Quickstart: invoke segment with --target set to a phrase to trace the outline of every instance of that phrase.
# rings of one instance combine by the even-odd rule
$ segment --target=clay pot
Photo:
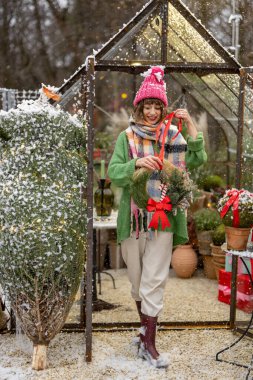
[[[211,255],[211,249],[210,245],[212,241],[211,232],[213,231],[202,231],[198,232],[197,230],[197,237],[198,241],[199,249],[200,254],[205,255]]]
[[[242,251],[246,250],[249,235],[251,228],[238,228],[225,226],[225,230],[227,241],[227,248],[230,249],[235,250]]]
[[[193,213],[203,208],[204,206],[204,204],[206,197],[205,195],[202,195],[198,197],[190,204],[190,211]]]
[[[218,278],[216,276],[215,268],[212,260],[212,256],[210,255],[202,255],[204,267],[204,272],[205,276],[209,279],[214,279]]]
[[[193,274],[197,267],[197,255],[191,245],[178,245],[176,249],[174,251],[172,257],[172,266],[174,270],[178,277],[183,278],[190,278]]]
[[[210,246],[212,250],[212,259],[216,275],[217,281],[219,278],[219,270],[225,268],[225,262],[226,256],[225,252],[221,249],[221,246],[215,246],[214,244],[210,244]]]
[[[220,269],[224,269],[225,268],[223,264],[219,263],[215,263],[213,260],[214,270],[215,268],[216,279],[219,280],[219,271]]]

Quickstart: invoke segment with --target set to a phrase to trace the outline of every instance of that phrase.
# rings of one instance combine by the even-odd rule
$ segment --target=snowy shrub
[[[47,346],[63,325],[78,289],[83,268],[86,243],[86,203],[80,196],[80,187],[86,185],[85,140],[85,128],[81,121],[62,110],[58,109],[41,100],[34,101],[25,101],[18,109],[0,113],[0,264],[1,283],[7,292],[24,331],[36,346]]]

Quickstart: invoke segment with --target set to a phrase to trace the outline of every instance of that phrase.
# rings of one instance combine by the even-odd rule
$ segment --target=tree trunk
[[[7,320],[8,322],[8,317],[4,311],[2,311],[1,305],[0,307],[0,331],[6,328]]]
[[[42,370],[46,369],[47,365],[47,347],[46,345],[38,344],[39,345],[34,345],[33,354],[32,364],[32,368],[35,370]]]

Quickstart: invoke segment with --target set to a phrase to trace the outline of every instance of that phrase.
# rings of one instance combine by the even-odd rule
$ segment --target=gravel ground
[[[0,380],[32,380],[36,379],[53,380],[60,379],[65,380],[104,379],[131,380],[151,380],[155,379],[182,380],[238,380],[246,378],[247,370],[227,363],[217,362],[214,357],[218,351],[232,343],[238,337],[228,330],[168,330],[158,332],[158,348],[169,356],[171,364],[167,370],[161,369],[155,369],[138,357],[136,348],[131,342],[136,333],[132,332],[103,333],[97,332],[93,334],[93,362],[87,365],[84,360],[85,346],[85,339],[83,334],[74,333],[70,334],[61,333],[51,342],[48,352],[48,369],[37,373],[31,369],[31,357],[32,349],[30,343],[23,337],[8,334],[0,335]],[[209,280],[203,276],[202,271],[198,271],[191,279],[178,279],[172,269],[165,293],[165,307],[160,319],[164,321],[220,321],[229,319],[229,306],[217,301],[217,290],[218,284],[216,280]],[[130,288],[125,269],[109,271],[114,275],[116,282],[116,287],[114,291],[110,278],[102,274],[102,294],[99,298],[118,306],[112,310],[104,310],[93,314],[93,322],[106,322],[137,321],[137,314],[134,303],[130,296]],[[252,340],[245,338],[222,356],[225,360],[236,361],[247,365],[251,362],[252,348]],[[79,314],[78,296],[77,303],[72,309],[69,320],[78,320]],[[249,320],[249,315],[241,311],[237,311],[237,319],[244,320]]]
[[[84,342],[84,335],[79,333],[67,334],[61,333],[52,341],[48,351],[49,369],[37,373],[31,369],[31,355],[26,345],[25,353],[20,347],[14,335],[0,335],[1,358],[0,363],[0,380],[33,380],[37,379],[52,380],[82,380],[86,379],[107,380],[115,379],[120,380],[160,380],[164,379],[173,380],[236,380],[245,379],[247,370],[230,364],[215,361],[215,353],[237,339],[229,330],[184,330],[180,331],[158,332],[158,346],[161,352],[166,352],[170,359],[170,365],[168,369],[155,369],[137,356],[136,348],[131,343],[134,332],[114,333],[94,333],[93,340],[93,362],[87,365],[84,360],[85,347]],[[242,363],[249,364],[252,353],[252,341],[245,337],[236,347],[229,350],[228,354],[222,354],[229,360],[237,360]]]
[[[164,296],[164,308],[159,318],[161,321],[184,321],[229,321],[229,305],[223,303],[218,300],[218,280],[210,280],[205,277],[202,270],[196,271],[193,277],[189,279],[181,279],[176,276],[174,270],[171,269]],[[112,310],[104,310],[93,313],[93,322],[125,322],[138,321],[138,316],[136,310],[135,304],[131,297],[130,292],[131,287],[127,277],[126,269],[120,269],[107,271],[115,277],[116,289],[113,289],[112,281],[109,276],[102,273],[102,294],[97,297],[119,307]],[[68,320],[69,322],[78,320],[79,310],[79,306],[77,303],[72,309]],[[237,310],[237,320],[249,320],[249,315],[240,310]]]

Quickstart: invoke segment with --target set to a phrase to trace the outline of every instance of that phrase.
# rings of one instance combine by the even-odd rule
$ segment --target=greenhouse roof
[[[230,120],[236,120],[238,114],[239,76],[241,65],[210,33],[180,0],[152,0],[147,3],[130,21],[97,52],[94,52],[95,64],[95,71],[118,71],[136,74],[144,71],[151,65],[163,65],[166,73],[170,72],[174,79],[192,95],[199,103],[205,109],[218,121],[222,118],[230,124],[235,132],[235,122]],[[67,80],[59,90],[63,95],[62,104],[72,98],[80,87],[80,76],[86,72],[86,64],[84,64]],[[253,107],[249,107],[250,120]]]

